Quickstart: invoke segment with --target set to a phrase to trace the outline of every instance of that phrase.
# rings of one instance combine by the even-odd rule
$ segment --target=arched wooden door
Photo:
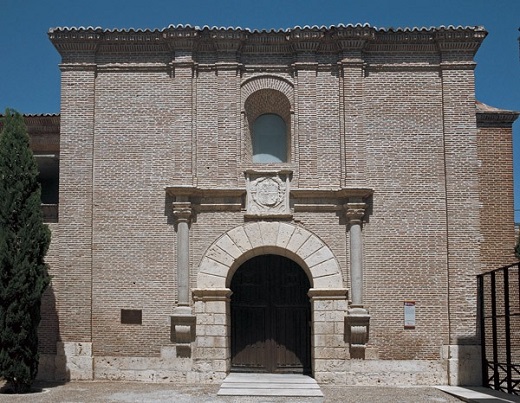
[[[282,373],[301,373],[310,374],[311,370],[310,319],[311,315],[310,302],[307,295],[310,285],[308,278],[300,266],[286,257],[275,255],[261,255],[246,261],[236,272],[231,281],[231,339],[232,371]]]

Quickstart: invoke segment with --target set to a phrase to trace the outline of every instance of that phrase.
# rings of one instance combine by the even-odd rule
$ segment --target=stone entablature
[[[247,198],[255,199],[254,194],[248,195],[248,188],[203,188],[192,186],[170,186],[165,189],[166,193],[174,199],[173,203],[189,201],[194,213],[209,211],[243,211],[248,218],[265,218],[270,215],[291,217],[292,211],[343,211],[347,202],[357,200],[365,200],[373,194],[373,189],[367,188],[353,188],[310,189],[304,188],[290,189],[290,171],[249,171],[246,175],[253,175],[255,181],[268,178],[277,178],[281,176],[285,179],[275,183],[284,185],[279,188],[280,194],[278,199],[283,198],[284,210],[281,214],[270,211],[269,205],[263,204],[263,211],[249,210],[247,206]]]

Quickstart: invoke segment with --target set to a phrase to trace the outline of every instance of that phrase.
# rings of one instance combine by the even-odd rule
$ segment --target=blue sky
[[[60,87],[59,56],[47,37],[48,28],[59,26],[100,26],[104,28],[164,28],[171,24],[188,24],[202,26],[237,26],[254,29],[289,28],[299,25],[325,25],[365,23],[378,27],[427,27],[444,25],[483,26],[490,32],[476,56],[476,96],[481,102],[500,108],[520,111],[520,58],[518,41],[520,22],[520,0],[338,0],[316,1],[294,0],[198,0],[102,0],[0,0],[0,112],[9,107],[24,113],[58,113],[60,106]],[[520,223],[520,122],[514,124],[515,186],[515,219]]]

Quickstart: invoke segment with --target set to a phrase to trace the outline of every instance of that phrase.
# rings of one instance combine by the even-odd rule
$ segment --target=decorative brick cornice
[[[251,54],[255,53],[266,54],[282,54],[286,55],[292,52],[291,46],[286,34],[283,32],[258,32],[254,33],[251,33],[244,42],[241,50],[242,54]]]
[[[340,25],[334,26],[297,27],[284,30],[252,30],[239,28],[205,27],[201,28],[181,25],[152,30],[106,30],[99,28],[54,28],[49,31],[49,38],[62,55],[71,52],[132,52],[147,51],[170,52],[180,50],[195,52],[218,52],[229,57],[229,53],[292,54],[295,58],[302,54],[309,55],[316,53],[339,53],[350,50],[369,52],[392,51],[457,52],[474,54],[487,34],[482,27],[459,27],[379,29],[368,25]]]
[[[67,71],[90,71],[94,73],[96,72],[98,67],[96,63],[78,62],[70,61],[68,62],[59,64],[59,67],[62,72]]]
[[[162,36],[172,51],[182,50],[186,50],[191,51],[194,47],[194,43],[200,33],[194,28],[175,29],[171,27],[169,27],[162,32]]]
[[[505,110],[498,110],[500,109],[483,111],[477,109],[476,117],[477,119],[477,127],[506,127],[511,128],[513,124],[520,115],[520,112]]]
[[[360,27],[356,26],[357,27],[346,27],[340,28],[335,31],[334,36],[336,39],[341,50],[359,50],[364,48],[367,42],[371,42],[375,40],[376,31],[372,28],[367,26]]]
[[[291,43],[293,48],[296,53],[303,53],[316,52],[321,42],[324,37],[324,33],[320,31],[302,29],[298,28],[288,34],[288,39]]]
[[[103,36],[103,31],[99,28],[88,28],[84,29],[66,28],[60,29],[51,29],[48,34],[50,39],[60,54],[68,52],[96,52],[99,44]]]
[[[472,54],[475,54],[484,38],[487,36],[487,32],[481,27],[477,27],[473,30],[457,30],[444,28],[436,31],[434,37],[436,44],[441,52],[453,51],[460,52],[468,52]]]
[[[219,30],[215,32],[210,32],[210,38],[214,41],[216,50],[219,52],[238,52],[244,42],[247,38],[247,33],[240,31],[234,31],[229,29],[227,30]]]

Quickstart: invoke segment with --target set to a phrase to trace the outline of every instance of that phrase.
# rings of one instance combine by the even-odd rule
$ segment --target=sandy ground
[[[211,403],[258,402],[295,402],[308,403],[339,402],[396,403],[459,402],[462,401],[439,390],[429,387],[364,387],[350,386],[344,387],[320,385],[325,398],[251,397],[217,396],[219,385],[163,384],[116,382],[89,382],[71,382],[63,384],[41,383],[35,383],[35,393],[19,395],[0,394],[0,402],[54,402],[72,403],[95,402],[166,402],[185,403],[192,402]]]

